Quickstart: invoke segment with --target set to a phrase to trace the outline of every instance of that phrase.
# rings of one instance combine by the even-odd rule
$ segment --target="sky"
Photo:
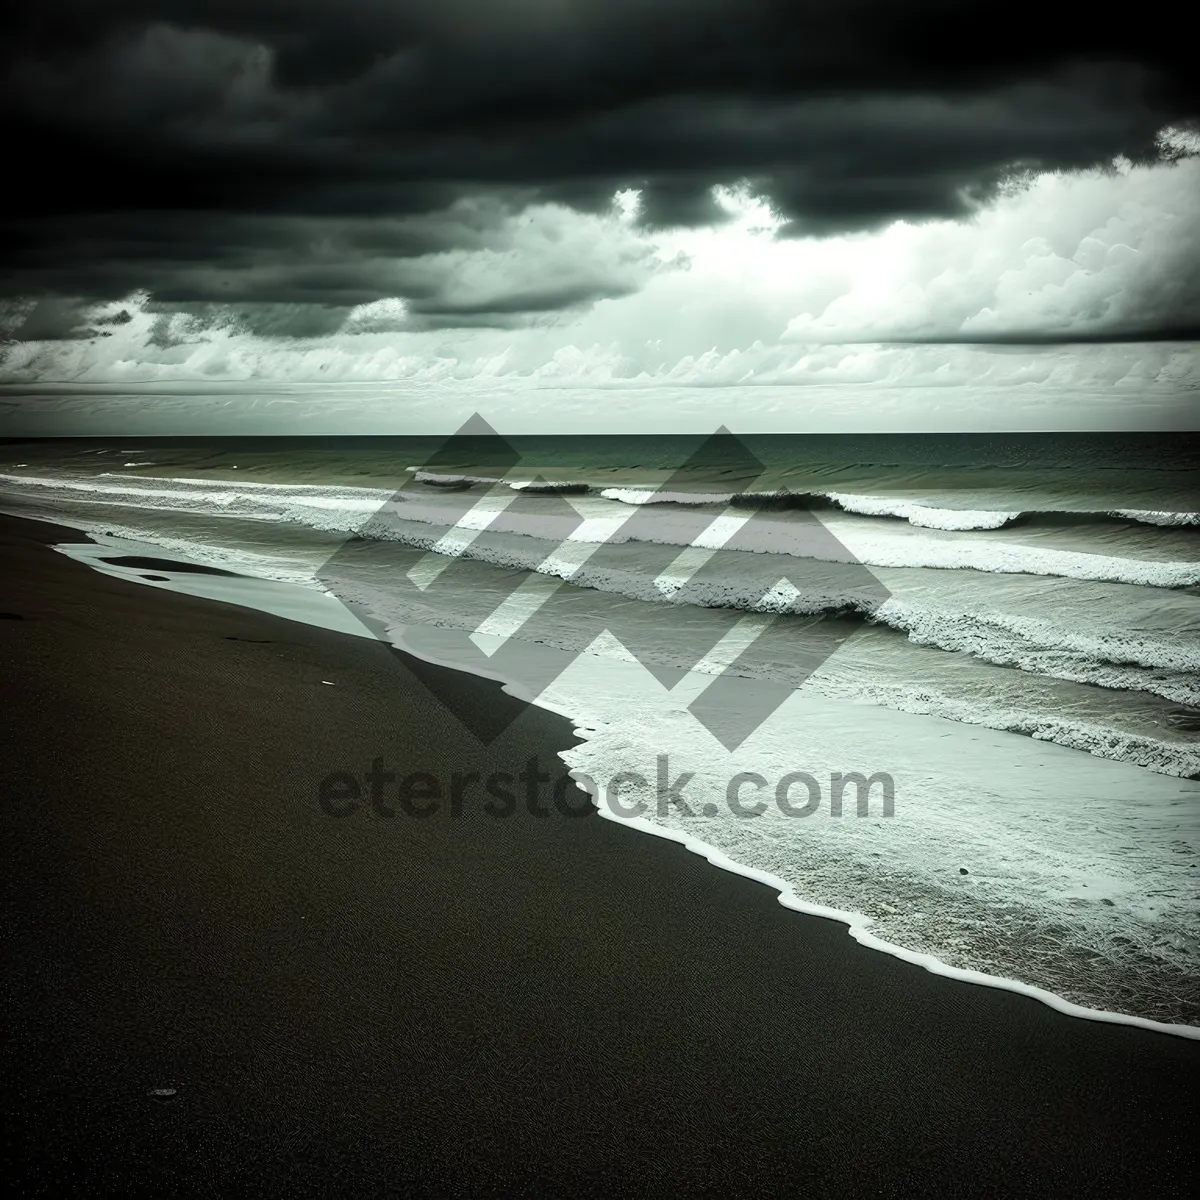
[[[61,423],[103,410],[130,431],[164,418],[162,386],[183,387],[199,425],[214,429],[238,407],[229,398],[278,392],[347,396],[329,421],[400,429],[491,395],[532,421],[570,410],[577,429],[636,420],[645,396],[670,413],[718,417],[731,388],[776,423],[870,425],[881,405],[916,429],[948,406],[958,424],[991,423],[1006,391],[1021,422],[1190,426],[1200,415],[1200,101],[1190,42],[1165,14],[1109,16],[1055,3],[855,0],[81,0],[9,0],[0,14],[0,93],[9,176],[0,217],[0,430],[47,410],[19,397],[64,387],[77,397]]]

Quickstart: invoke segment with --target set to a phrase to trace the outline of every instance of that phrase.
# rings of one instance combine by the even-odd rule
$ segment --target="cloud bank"
[[[271,301],[171,301],[141,292],[108,302],[50,300],[11,302],[5,316],[10,338],[1,369],[6,380],[132,381],[157,379],[430,380],[496,378],[559,386],[829,383],[912,385],[1054,382],[1057,386],[1193,386],[1197,376],[1194,347],[1186,343],[1200,323],[1200,156],[1018,178],[968,220],[897,221],[879,230],[800,238],[779,237],[786,218],[750,189],[715,189],[711,199],[722,218],[712,226],[655,230],[640,224],[641,195],[622,191],[600,215],[547,203],[501,214],[461,200],[438,222],[475,230],[471,244],[398,259],[389,250],[406,232],[398,220],[380,242],[329,239],[309,277],[323,304],[307,299],[292,268]],[[237,297],[261,293],[273,267],[247,259],[244,280],[229,266]],[[389,297],[352,287],[330,303],[340,271],[377,278]]]

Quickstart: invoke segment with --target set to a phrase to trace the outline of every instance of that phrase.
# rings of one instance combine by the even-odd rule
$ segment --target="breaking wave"
[[[774,509],[832,507],[860,515],[897,517],[916,527],[950,531],[995,530],[1031,517],[1057,515],[1137,523],[1165,527],[1200,526],[1200,512],[1115,509],[1090,512],[1052,513],[1041,510],[985,510],[942,507],[900,498],[872,496],[834,491],[793,491],[786,489],[732,492],[600,486],[577,480],[548,481],[540,480],[503,481],[512,489],[532,494],[565,495],[596,495],[615,502],[637,506],[654,504],[711,505]],[[495,485],[501,481],[493,476],[416,471],[414,479],[432,486]]]

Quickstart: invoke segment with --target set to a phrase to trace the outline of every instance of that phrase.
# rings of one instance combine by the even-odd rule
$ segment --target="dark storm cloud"
[[[0,64],[7,158],[20,182],[8,190],[0,285],[5,293],[115,298],[143,288],[162,304],[315,305],[323,311],[283,326],[325,328],[335,312],[385,296],[404,295],[414,316],[451,320],[577,305],[629,289],[624,279],[580,278],[539,290],[522,281],[509,294],[457,295],[408,259],[497,246],[514,213],[536,198],[599,212],[619,186],[643,187],[642,219],[649,227],[719,220],[709,187],[748,178],[790,219],[785,235],[866,228],[890,219],[960,215],[1013,167],[1068,168],[1151,152],[1158,128],[1197,114],[1191,44],[1162,19],[1113,18],[1048,3],[969,4],[935,0],[290,0],[9,0],[0,19]],[[60,336],[84,336],[65,303],[35,318]]]

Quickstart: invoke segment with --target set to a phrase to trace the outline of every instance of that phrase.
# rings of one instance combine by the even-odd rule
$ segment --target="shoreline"
[[[10,573],[3,607],[22,618],[2,623],[15,651],[11,778],[34,802],[5,810],[11,880],[5,905],[24,990],[11,992],[16,1045],[5,1056],[23,1104],[6,1103],[26,1140],[25,1169],[67,1171],[95,1153],[189,1186],[258,1178],[301,1180],[293,1133],[317,1160],[318,1181],[482,1183],[503,1167],[514,1184],[552,1181],[595,1190],[597,1164],[660,1184],[754,1177],[783,1185],[957,1192],[1018,1178],[1052,1194],[1184,1186],[1191,1177],[1197,1055],[1188,1038],[1078,1018],[994,985],[969,985],[849,940],[839,923],[785,911],[786,897],[644,833],[593,820],[507,821],[333,823],[293,806],[313,781],[295,762],[365,761],[390,738],[457,767],[550,750],[556,758],[571,728],[544,710],[525,710],[490,749],[472,748],[391,647],[235,607],[106,577],[47,548],[58,529],[4,516],[0,528]],[[104,1076],[154,1064],[174,1056],[178,1100],[148,1102],[145,1087],[114,1096]],[[468,675],[454,682],[466,703],[501,704],[501,689]],[[163,754],[177,757],[174,796],[154,787]],[[547,1113],[569,1139],[530,1127],[530,1114]],[[380,964],[381,944],[407,948]],[[873,1121],[867,1145],[853,1122]]]
[[[951,965],[931,953],[914,950],[871,933],[872,918],[858,911],[827,906],[803,898],[793,884],[769,872],[741,863],[717,846],[644,817],[620,817],[591,799],[600,817],[636,831],[677,843],[712,866],[776,890],[779,904],[792,912],[843,923],[849,936],[866,948],[918,966],[934,975],[1026,996],[1076,1019],[1131,1026],[1187,1039],[1200,1040],[1200,1025],[1163,1021],[1119,1011],[1081,1005],[1048,989],[1016,979]],[[440,670],[455,671],[500,685],[503,692],[524,704],[531,704],[570,723],[574,737],[587,741],[579,727],[585,719],[569,707],[552,703],[544,693],[532,698],[523,695],[502,675],[479,665],[445,661],[411,646],[385,640],[379,620],[358,605],[338,602],[366,626],[377,626],[371,632],[398,651]],[[180,562],[172,569],[170,558],[155,560],[160,568],[184,572],[237,574]],[[566,773],[581,784],[586,775],[571,768]],[[1032,737],[1031,731],[1008,730],[1018,736]],[[314,624],[325,629],[337,628],[314,618]]]
[[[1046,989],[1017,980],[952,966],[933,955],[910,949],[874,936],[869,930],[873,919],[861,913],[827,906],[804,899],[789,882],[769,872],[736,861],[726,851],[700,839],[640,817],[620,817],[601,805],[595,805],[598,816],[615,824],[676,843],[718,869],[760,883],[776,891],[779,905],[798,914],[836,921],[846,926],[846,933],[863,947],[917,966],[934,975],[1027,996],[1073,1018],[1129,1026],[1200,1041],[1200,1026],[1158,1021],[1136,1015],[1082,1006]],[[499,674],[458,664],[452,666],[405,645],[402,652],[420,658],[436,667],[458,671],[501,684],[503,692],[562,718],[572,724],[574,736],[586,739],[577,727],[581,719],[567,707],[553,704],[542,695],[530,700],[522,696]],[[589,778],[582,772],[572,769],[568,773],[573,779]]]

